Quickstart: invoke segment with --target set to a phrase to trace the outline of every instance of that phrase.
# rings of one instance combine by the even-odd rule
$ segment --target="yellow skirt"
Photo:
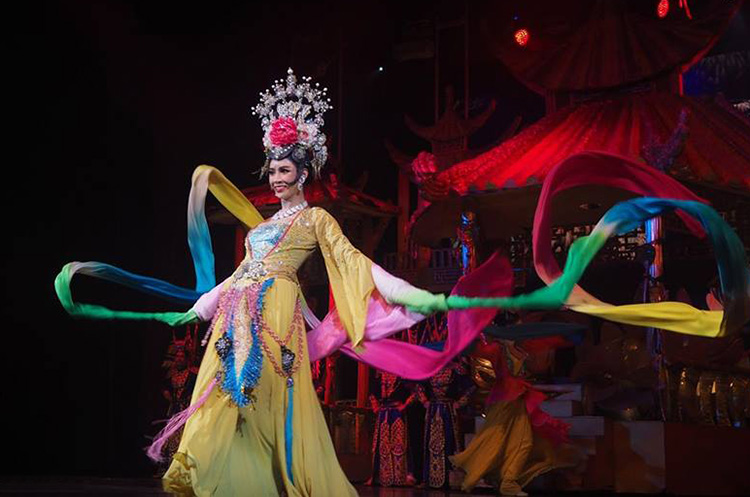
[[[277,374],[265,353],[261,376],[254,392],[256,399],[255,406],[239,408],[231,402],[227,394],[216,388],[201,408],[196,411],[186,424],[178,451],[163,478],[164,489],[177,495],[216,496],[319,496],[323,497],[358,495],[340,467],[312,381],[306,341],[301,365],[294,375],[292,469],[294,484],[286,472],[285,419],[287,404],[286,379]],[[264,319],[279,337],[285,337],[289,331],[299,290],[297,284],[284,279],[277,279],[265,296]],[[222,367],[214,345],[219,336],[215,333],[210,339],[197,379],[192,401],[197,399]],[[264,338],[280,365],[280,347],[269,337]],[[296,353],[298,345],[296,336],[288,347]]]
[[[465,492],[472,489],[480,479],[484,478],[499,485],[516,483],[522,487],[526,485],[534,478],[557,467],[571,465],[558,459],[558,454],[549,441],[544,438],[534,434],[523,396],[513,401],[494,403],[488,410],[485,423],[464,451],[455,455],[450,458],[452,463],[466,472],[462,487]]]

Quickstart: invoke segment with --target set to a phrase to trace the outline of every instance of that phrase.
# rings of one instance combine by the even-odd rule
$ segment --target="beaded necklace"
[[[308,201],[304,201],[300,203],[286,209],[277,211],[271,218],[273,220],[277,220],[286,218],[291,216],[309,206]]]
[[[222,334],[215,344],[216,351],[223,363],[223,367],[217,374],[218,383],[221,389],[228,393],[237,406],[242,407],[255,403],[253,392],[260,378],[262,369],[263,355],[261,351],[260,326],[259,316],[262,315],[265,295],[275,281],[272,277],[260,283],[244,288],[231,287],[224,295],[219,304],[219,310],[224,318],[222,322]],[[250,321],[250,349],[246,358],[238,373],[236,361],[235,340],[235,313],[238,303],[248,305],[251,316]]]

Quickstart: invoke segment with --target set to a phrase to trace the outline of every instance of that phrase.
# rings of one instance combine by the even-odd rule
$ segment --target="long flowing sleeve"
[[[353,246],[343,233],[337,221],[325,210],[318,208],[314,208],[315,232],[325,263],[333,296],[340,321],[344,328],[352,346],[356,347],[363,341],[368,308],[370,297],[375,287],[372,275],[372,261]]]
[[[196,277],[195,290],[180,287],[161,280],[129,272],[108,264],[93,261],[85,262],[72,262],[65,265],[55,279],[55,291],[62,306],[71,316],[99,319],[155,320],[173,326],[179,326],[201,320],[209,320],[216,311],[221,285],[215,287],[214,257],[210,234],[205,216],[205,201],[208,190],[214,195],[222,205],[247,227],[252,228],[263,220],[262,216],[236,186],[231,183],[221,172],[211,166],[201,165],[194,171],[188,203],[188,242],[193,260]],[[79,303],[73,300],[70,285],[74,274],[82,274],[114,282],[154,296],[182,304],[193,303],[193,307],[188,312],[146,312],[113,310],[100,305]]]
[[[445,296],[425,291],[389,274],[356,249],[343,234],[336,220],[323,209],[313,208],[312,216],[316,237],[325,262],[336,308],[307,336],[310,360],[317,360],[340,348],[346,354],[377,368],[406,378],[418,380],[431,376],[444,367],[451,359],[468,345],[495,315],[497,309],[487,308],[449,312],[449,335],[442,351],[435,351],[389,338],[393,333],[408,328],[432,312],[449,310]],[[453,290],[459,295],[474,296],[505,296],[511,293],[512,273],[507,259],[496,254],[482,266],[494,276],[488,279],[485,272],[477,272],[482,278],[464,276]]]
[[[345,331],[351,347],[356,347],[364,341],[379,340],[408,327],[434,312],[447,310],[446,299],[442,294],[432,294],[388,273],[355,248],[343,233],[337,221],[323,209],[313,208],[316,237],[324,259],[336,307],[337,323],[325,322],[323,328],[340,325]],[[312,339],[325,338],[328,343],[320,347],[316,343],[313,348],[330,350],[341,345],[341,337],[333,343],[330,339],[333,335],[327,332],[315,334]],[[385,306],[378,300],[385,300]]]

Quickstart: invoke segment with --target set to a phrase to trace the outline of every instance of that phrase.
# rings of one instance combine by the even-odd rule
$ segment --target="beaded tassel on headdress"
[[[267,156],[271,158],[284,156],[296,146],[300,146],[311,151],[313,157],[310,165],[317,176],[327,159],[326,135],[321,131],[324,124],[323,114],[331,108],[330,100],[327,96],[327,88],[320,89],[318,83],[311,85],[311,77],[302,77],[299,84],[292,69],[288,68],[286,79],[276,80],[270,89],[260,93],[261,100],[252,110],[252,114],[260,117],[264,136],[263,141]],[[261,170],[262,175],[267,172],[268,163]]]

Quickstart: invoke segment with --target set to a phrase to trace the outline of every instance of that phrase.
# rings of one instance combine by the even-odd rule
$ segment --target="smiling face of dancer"
[[[287,209],[303,202],[305,199],[302,186],[306,180],[308,175],[307,169],[299,167],[289,158],[278,160],[271,160],[268,169],[268,173],[269,185],[274,192],[275,196],[281,200],[281,209]]]

